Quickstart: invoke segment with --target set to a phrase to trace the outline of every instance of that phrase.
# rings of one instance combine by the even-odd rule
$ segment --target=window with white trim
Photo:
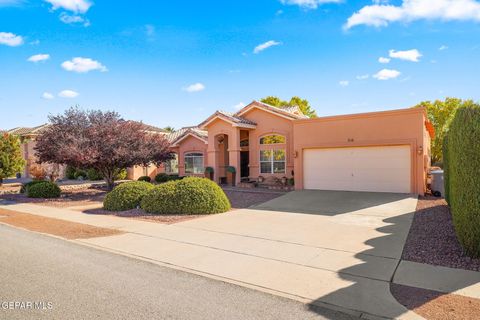
[[[264,174],[285,173],[286,161],[286,154],[285,149],[273,149],[269,150],[260,150],[260,173]]]
[[[197,153],[191,152],[193,153],[186,153],[184,157],[185,167],[185,173],[188,174],[203,174],[205,169],[204,168],[204,157],[203,153]]]
[[[178,174],[178,156],[179,155],[175,154],[173,159],[171,159],[166,162],[165,163],[165,173],[170,174]]]

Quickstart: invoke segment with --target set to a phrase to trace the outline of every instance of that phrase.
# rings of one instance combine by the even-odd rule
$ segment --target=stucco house
[[[30,171],[31,164],[37,160],[34,149],[36,144],[36,140],[50,124],[44,124],[36,127],[17,127],[6,131],[6,133],[19,136],[22,142],[22,156],[27,162],[24,171],[21,173],[23,178],[31,178]],[[162,168],[157,168],[152,166],[147,168],[139,167],[131,168],[127,168],[127,178],[132,179],[136,179],[143,175],[154,175],[159,172],[163,172]],[[154,134],[168,135],[168,133],[163,129],[154,126],[143,124],[142,125],[145,131]],[[65,178],[65,166],[60,166],[59,178]],[[147,174],[144,174],[146,170]]]
[[[176,152],[177,158],[166,165],[164,171],[168,173],[177,173],[181,176],[190,175],[203,176],[206,167],[213,168],[215,182],[225,182],[227,166],[236,167],[236,181],[276,178],[295,178],[295,189],[309,189],[392,192],[424,194],[426,187],[426,177],[430,162],[430,143],[434,133],[432,125],[428,121],[425,110],[421,108],[412,108],[397,110],[315,118],[311,119],[302,114],[298,107],[277,108],[254,100],[235,114],[217,111],[196,127],[184,128],[170,136],[172,151]]]
[[[219,183],[226,182],[228,166],[236,169],[235,182],[262,180],[266,183],[293,178],[296,190],[307,189],[388,192],[424,194],[426,190],[427,173],[430,166],[430,143],[434,135],[433,126],[428,121],[425,108],[416,108],[335,116],[311,119],[306,117],[297,106],[277,108],[256,100],[235,113],[217,111],[197,126],[183,128],[172,133],[167,133],[163,129],[145,125],[147,132],[165,135],[176,158],[158,167],[138,167],[128,168],[128,178],[134,180],[144,175],[152,177],[159,173],[176,174],[180,176],[205,176],[205,168],[213,168],[213,180]],[[45,129],[45,125],[33,128],[14,128],[8,132],[20,135],[25,141],[23,148],[25,160],[34,155],[35,138]],[[23,174],[28,178],[28,167]]]

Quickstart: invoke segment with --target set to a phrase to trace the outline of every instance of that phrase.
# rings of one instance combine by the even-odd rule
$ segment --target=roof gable
[[[185,139],[189,136],[195,137],[196,138],[206,143],[208,142],[208,132],[204,131],[197,127],[184,127],[168,135],[167,138],[171,145],[172,146],[174,146]]]
[[[217,111],[209,117],[198,126],[203,129],[208,127],[211,123],[218,119],[222,120],[230,124],[235,127],[240,127],[245,128],[252,129],[256,128],[256,123],[250,120],[241,117],[235,114],[223,111]]]
[[[257,101],[253,101],[253,102],[243,108],[234,115],[237,116],[242,116],[254,109],[262,110],[263,111],[281,117],[291,120],[302,119],[309,118],[303,114],[298,106],[293,106],[277,107],[261,102]]]

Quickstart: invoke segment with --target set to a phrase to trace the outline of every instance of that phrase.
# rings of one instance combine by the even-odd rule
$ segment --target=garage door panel
[[[308,149],[304,151],[304,189],[310,189],[389,192],[410,193],[411,187],[411,163],[410,146],[394,146],[389,147],[334,148],[326,149]]]

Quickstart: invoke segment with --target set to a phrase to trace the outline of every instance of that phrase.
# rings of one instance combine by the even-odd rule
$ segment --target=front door
[[[240,162],[241,160],[240,167],[241,167],[240,170],[241,178],[249,177],[249,151],[241,151],[240,154]]]

